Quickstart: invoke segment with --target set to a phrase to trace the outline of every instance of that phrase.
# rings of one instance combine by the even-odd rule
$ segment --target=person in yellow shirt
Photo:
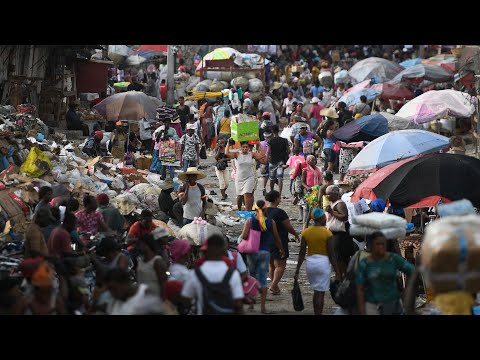
[[[230,110],[226,109],[224,111],[224,116],[221,120],[219,124],[219,139],[223,139],[227,142],[231,135],[231,127]]]
[[[314,292],[313,297],[313,305],[315,315],[321,315],[323,311],[324,299],[325,291],[329,290],[330,286],[331,264],[335,264],[335,258],[333,252],[333,243],[332,238],[333,234],[325,227],[326,223],[325,210],[316,208],[311,211],[311,217],[314,221],[314,225],[305,229],[302,233],[299,255],[294,279],[298,280],[299,271],[306,254],[306,273],[311,286]]]
[[[291,64],[289,64],[285,66],[285,72],[284,70],[285,76],[285,81],[289,84],[290,84],[291,68]]]
[[[312,76],[312,82],[313,82],[318,79],[319,74],[320,75],[319,63],[317,60],[311,70]]]

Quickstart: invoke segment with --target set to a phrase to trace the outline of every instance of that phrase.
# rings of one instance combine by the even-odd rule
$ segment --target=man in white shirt
[[[152,147],[152,128],[150,123],[144,116],[139,122],[139,127],[140,139],[143,145],[147,151],[151,151]]]
[[[352,191],[346,193],[342,195],[341,199],[346,205],[348,212],[348,219],[350,224],[352,224],[352,221],[355,216],[363,214],[371,210],[367,203],[365,199],[361,199],[357,202],[353,203],[351,202],[351,198],[355,190],[362,182],[358,179],[354,179],[351,183]],[[353,240],[358,246],[361,251],[365,246],[365,242],[360,242],[353,238]]]
[[[206,312],[211,312],[213,306],[218,305],[216,302],[212,307],[204,303],[204,292],[205,286],[199,278],[198,272],[204,277],[204,281],[218,288],[218,284],[222,283],[226,276],[230,275],[228,282],[230,291],[230,295],[223,299],[218,299],[223,302],[222,310],[218,310],[217,314],[221,311],[226,314],[232,314],[239,315],[243,313],[243,307],[242,302],[244,295],[241,278],[237,270],[230,269],[222,259],[226,251],[226,244],[225,239],[221,236],[215,235],[208,238],[206,256],[206,261],[192,273],[190,277],[184,284],[181,294],[185,301],[189,302],[195,299],[196,303],[197,315],[202,315]],[[215,301],[211,297],[210,302]]]

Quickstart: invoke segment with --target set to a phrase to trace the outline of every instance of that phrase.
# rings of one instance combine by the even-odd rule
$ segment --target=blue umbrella
[[[408,68],[421,63],[422,61],[422,59],[420,58],[416,58],[414,59],[409,59],[404,61],[400,63],[401,66],[405,68]]]
[[[405,130],[400,130],[391,132],[376,139],[370,143],[363,149],[359,153],[353,160],[348,169],[352,173],[362,172],[372,170],[389,165],[397,161],[424,154],[441,150],[449,146],[449,138],[432,132],[416,129],[409,129]]]
[[[348,123],[334,132],[335,138],[340,140],[349,142],[362,141],[371,141],[378,137],[388,133],[388,120],[383,116],[374,114],[376,115],[365,116]]]
[[[358,103],[360,103],[360,97],[364,94],[367,98],[367,102],[370,102],[374,100],[379,96],[381,95],[381,91],[375,89],[369,88],[365,89],[361,89],[352,91],[342,96],[339,101],[344,101],[347,107],[352,106]]]

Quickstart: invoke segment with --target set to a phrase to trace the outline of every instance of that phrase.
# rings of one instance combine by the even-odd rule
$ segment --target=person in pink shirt
[[[320,115],[320,111],[324,108],[320,103],[320,99],[317,97],[313,97],[311,101],[312,106],[310,107],[309,120],[311,128],[313,132],[317,132],[316,131],[322,120],[322,116]]]
[[[294,195],[293,189],[292,188],[295,176],[295,169],[297,168],[298,164],[302,164],[306,162],[304,156],[300,155],[300,148],[296,146],[293,150],[293,155],[289,157],[289,158],[286,164],[291,170],[290,171],[290,192]]]
[[[77,230],[80,235],[81,242],[86,246],[90,241],[90,236],[94,235],[100,231],[107,231],[109,227],[105,224],[103,215],[100,212],[96,211],[98,206],[97,202],[95,197],[90,195],[86,195],[83,201],[84,205],[84,209],[79,211],[75,214],[77,221]]]

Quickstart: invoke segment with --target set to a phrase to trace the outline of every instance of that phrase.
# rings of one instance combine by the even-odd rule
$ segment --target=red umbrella
[[[417,158],[417,157],[408,158],[384,167],[378,170],[359,185],[352,196],[351,202],[356,202],[363,198],[373,200],[377,198],[374,192],[375,187],[381,183],[388,176],[397,169],[404,164],[409,162]]]
[[[410,89],[405,86],[401,84],[393,84],[386,82],[387,83],[376,84],[370,87],[377,90],[381,92],[380,97],[386,99],[400,100],[409,99],[414,99],[414,93]]]

